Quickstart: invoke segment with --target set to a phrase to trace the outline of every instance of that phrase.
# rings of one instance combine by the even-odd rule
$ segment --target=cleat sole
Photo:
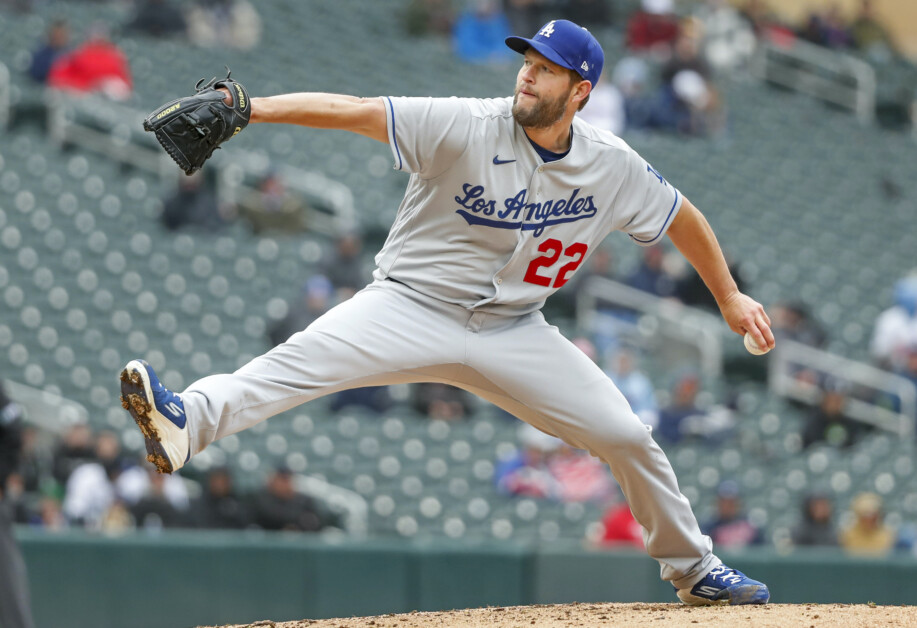
[[[161,438],[150,418],[151,405],[146,396],[141,376],[136,372],[125,369],[120,373],[121,389],[121,404],[129,413],[141,431],[144,438],[148,461],[154,465],[160,474],[171,474],[174,470],[172,465],[161,443]]]

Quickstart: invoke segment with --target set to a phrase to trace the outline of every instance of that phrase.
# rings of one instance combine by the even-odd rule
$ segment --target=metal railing
[[[264,153],[256,153],[234,154],[230,164],[219,169],[220,185],[217,186],[221,201],[232,204],[237,203],[244,194],[257,192],[257,181],[272,171],[278,174],[286,187],[300,194],[306,202],[305,221],[310,230],[333,236],[357,228],[359,223],[352,191],[343,183],[330,179],[321,173],[304,170],[285,165],[276,166]]]
[[[11,101],[11,79],[8,67],[0,61],[0,130],[6,129],[10,121]]]
[[[577,297],[577,322],[582,329],[592,329],[601,310],[609,307],[637,311],[638,315],[632,332],[644,336],[655,336],[695,349],[699,358],[700,367],[704,376],[715,378],[721,375],[723,368],[722,333],[727,328],[720,317],[694,308],[687,307],[670,299],[665,299],[604,277],[591,277],[584,283]]]
[[[294,479],[294,485],[296,490],[313,498],[323,503],[336,514],[340,516],[343,528],[350,536],[366,536],[368,529],[368,520],[369,508],[366,500],[356,492],[332,484],[314,476],[296,475]]]
[[[132,108],[95,94],[78,95],[46,88],[44,96],[47,107],[49,135],[56,145],[63,147],[71,144],[92,152],[104,155],[116,161],[163,176],[174,175],[175,165],[159,146],[153,137],[142,130],[143,115]]]
[[[83,405],[75,401],[65,398],[60,395],[8,380],[3,380],[4,387],[9,397],[23,408],[26,420],[31,424],[35,425],[46,431],[54,433],[61,433],[74,424],[85,423],[89,420],[89,412]]]
[[[848,396],[844,412],[849,418],[887,430],[909,439],[917,427],[917,387],[910,380],[866,364],[796,342],[783,339],[768,357],[768,387],[774,394],[813,405],[820,404],[823,391],[817,384],[795,375],[806,369],[845,382],[858,392],[874,391],[881,394]],[[663,353],[679,345],[693,347],[703,376],[711,378],[721,377],[723,370],[723,344],[727,334],[732,334],[720,317],[631,287],[608,278],[592,277],[585,282],[577,299],[577,322],[581,329],[595,331],[602,316],[631,311],[631,323],[626,316],[618,318],[617,331],[647,339],[644,345],[649,346],[651,337],[655,342],[654,351],[660,354],[661,362],[674,365],[674,361]],[[896,401],[897,409],[889,409],[889,399]]]
[[[876,89],[876,77],[874,69],[867,63],[850,55],[827,49],[804,41],[795,40],[791,42],[774,42],[762,41],[751,65],[752,72],[760,79],[804,93],[841,107],[853,110],[862,123],[872,123],[875,113]]]
[[[79,96],[46,90],[49,132],[53,141],[60,147],[72,144],[173,181],[183,175],[173,161],[163,151],[152,134],[143,131],[142,122],[145,116],[135,109],[94,94]],[[218,187],[221,200],[234,202],[241,194],[257,190],[254,182],[273,168],[280,174],[284,183],[289,189],[301,194],[307,202],[306,221],[309,229],[332,236],[357,227],[358,219],[351,190],[343,183],[332,180],[320,173],[284,166],[274,166],[262,151],[244,153],[228,149],[231,159],[223,159],[226,165],[214,163],[207,166],[216,169],[221,183]]]
[[[903,438],[912,438],[917,420],[917,386],[908,379],[883,370],[793,341],[782,340],[774,351],[769,364],[769,388],[777,394],[814,405],[821,401],[823,391],[818,385],[797,375],[801,370],[809,370],[846,382],[859,393],[870,391],[884,393],[886,399],[897,399],[898,410],[893,410],[873,401],[848,395],[844,410],[845,416],[898,434]]]

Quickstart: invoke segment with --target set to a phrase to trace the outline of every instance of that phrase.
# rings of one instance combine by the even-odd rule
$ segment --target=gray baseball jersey
[[[385,245],[377,257],[376,279],[391,277],[427,295],[471,309],[521,315],[541,308],[546,298],[567,282],[599,243],[613,230],[624,230],[637,243],[647,245],[657,242],[679,209],[683,197],[621,139],[575,118],[570,152],[561,160],[544,163],[511,113],[512,99],[479,99],[386,98],[389,140],[397,169],[412,173],[406,194]]]
[[[539,310],[546,297],[565,284],[590,253],[612,229],[625,230],[638,244],[651,244],[661,237],[681,206],[681,195],[621,140],[578,120],[573,125],[572,147],[564,158],[545,163],[511,116],[511,100],[385,98],[389,137],[396,168],[412,174],[389,238],[377,258],[376,281],[286,341],[230,375],[215,375],[197,381],[182,393],[193,455],[215,441],[315,398],[355,387],[417,382],[441,382],[461,387],[495,404],[541,430],[589,451],[609,464],[644,532],[647,550],[660,564],[662,577],[680,589],[691,586],[719,564],[709,538],[702,535],[686,498],[679,492],[672,466],[613,382],[586,355],[548,324]]]

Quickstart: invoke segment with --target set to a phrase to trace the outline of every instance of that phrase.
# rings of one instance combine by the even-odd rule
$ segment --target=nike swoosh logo
[[[509,160],[501,160],[500,161],[499,156],[495,156],[493,160],[493,164],[495,165],[499,165],[503,164],[512,163],[516,161],[515,159]]]

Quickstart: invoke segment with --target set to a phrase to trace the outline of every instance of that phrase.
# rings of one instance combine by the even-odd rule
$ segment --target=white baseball
[[[755,342],[754,338],[750,332],[747,332],[744,337],[744,344],[746,348],[751,354],[756,355],[762,355],[767,353],[770,349],[768,347],[763,349]]]

